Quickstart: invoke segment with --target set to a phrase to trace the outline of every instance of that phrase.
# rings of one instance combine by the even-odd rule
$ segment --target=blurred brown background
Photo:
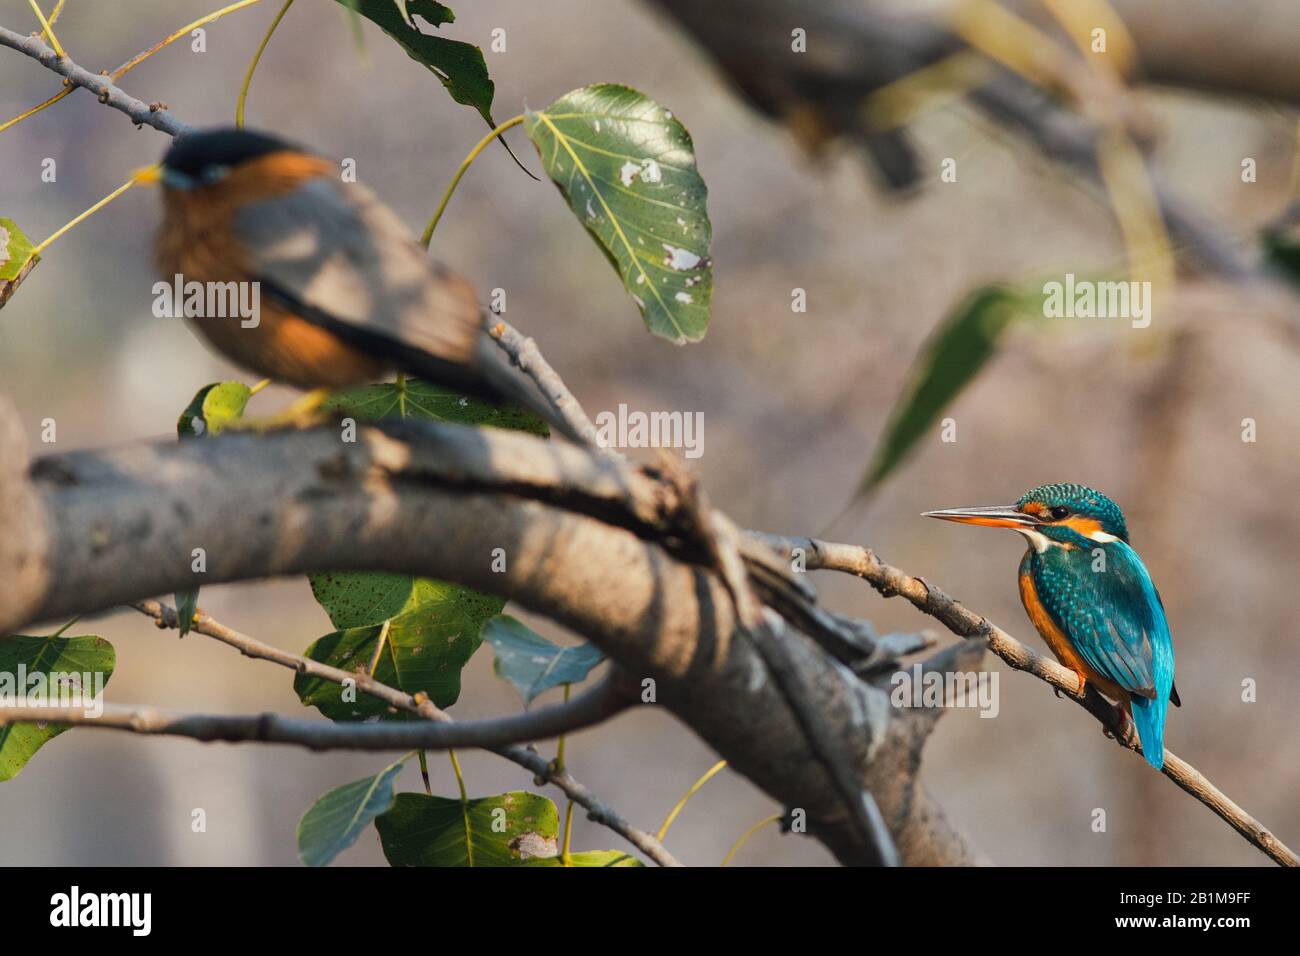
[[[1116,268],[1124,251],[1108,208],[1016,141],[1007,141],[958,106],[927,117],[917,127],[931,181],[914,200],[883,200],[852,154],[810,165],[784,132],[747,112],[690,44],[647,8],[630,0],[460,3],[450,35],[482,45],[495,83],[498,121],[593,81],[626,82],[669,106],[691,131],[710,194],[717,282],[712,327],[704,343],[682,349],[650,336],[601,255],[549,185],[525,178],[500,148],[486,151],[463,182],[433,240],[436,253],[487,290],[507,289],[509,320],[534,337],[591,413],[618,405],[705,412],[705,456],[694,464],[715,500],[745,526],[795,534],[819,532],[853,492],[918,347],[955,300],[977,283]],[[1119,321],[1050,322],[1014,329],[1002,354],[948,412],[959,422],[956,444],[928,440],[869,507],[841,521],[832,536],[867,543],[892,562],[932,581],[1038,648],[1014,591],[1020,538],[920,520],[925,509],[1006,502],[1042,481],[1080,480],[1116,497],[1169,608],[1184,707],[1171,713],[1167,743],[1289,843],[1300,842],[1300,655],[1296,643],[1296,450],[1300,445],[1300,363],[1294,334],[1226,302],[1160,308],[1144,334]],[[384,758],[83,732],[62,735],[0,790],[0,859],[7,864],[293,864],[296,819],[326,789],[376,771]],[[1104,738],[1093,721],[1033,678],[1003,670],[997,720],[958,710],[943,720],[926,754],[925,780],[951,815],[996,863],[1261,865],[1267,860],[1203,808]],[[238,374],[210,356],[179,322],[152,318],[149,246],[158,197],[137,188],[59,241],[0,315],[0,389],[20,407],[37,454],[174,435],[175,417],[202,384]],[[434,78],[367,23],[362,57],[335,2],[298,0],[268,48],[250,93],[248,121],[357,162],[358,173],[418,231],[483,125],[473,110],[453,104]],[[167,141],[80,92],[0,136],[0,210],[38,241],[160,155]],[[1272,107],[1168,95],[1154,102],[1165,136],[1159,157],[1172,182],[1246,241],[1287,199],[1296,120]],[[179,641],[131,611],[73,627],[112,639],[119,657],[108,699],[204,711],[273,710],[302,717],[287,671],[251,661],[199,635]],[[716,758],[668,715],[641,711],[571,741],[569,765],[633,821],[653,831],[675,800]],[[247,61],[279,4],[268,1],[208,26],[206,54],[178,41],[123,78],[123,88],[196,124],[229,123]],[[215,5],[212,0],[70,0],[57,33],[82,66],[110,69]],[[225,623],[297,652],[331,627],[302,580],[204,588],[201,605]],[[667,844],[687,864],[715,865],[744,828],[778,808],[740,777],[725,772],[696,796],[672,828]],[[935,626],[899,601],[885,602],[860,581],[819,576],[824,602],[893,630]],[[0,54],[0,112],[6,120],[58,91],[54,75],[7,49]],[[482,648],[468,667],[458,717],[498,714],[519,705]],[[830,863],[818,843],[765,829],[736,862],[787,865]],[[473,794],[532,787],[525,773],[496,757],[462,755]],[[624,848],[615,836],[579,818],[574,848]],[[2,0],[0,23],[22,32],[36,27],[26,2]],[[372,830],[339,863],[384,862]],[[445,758],[431,754],[436,793],[456,790]],[[958,183],[938,183],[938,162],[958,159]],[[57,446],[39,446],[40,421],[57,420]],[[486,52],[493,28],[506,29],[507,53]],[[1241,183],[1240,161],[1258,160],[1259,182]],[[790,312],[794,287],[808,290],[808,313]],[[1258,443],[1239,440],[1244,417],[1258,421]],[[43,158],[58,160],[57,183],[40,182]],[[1107,809],[1108,833],[1090,832],[1095,807]],[[1258,703],[1241,702],[1244,678],[1258,681]],[[515,133],[518,154],[537,171],[533,148]],[[207,833],[190,832],[193,809],[207,811]],[[420,787],[414,766],[401,785]]]

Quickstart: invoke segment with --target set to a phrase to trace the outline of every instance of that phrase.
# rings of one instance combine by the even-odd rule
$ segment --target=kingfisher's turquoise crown
[[[1127,543],[1129,539],[1125,520],[1121,509],[1108,497],[1092,488],[1074,483],[1053,483],[1034,488],[1019,499],[1017,507],[1022,508],[1029,503],[1038,503],[1050,509],[1061,507],[1068,508],[1071,514],[1097,520],[1103,532],[1115,535]]]

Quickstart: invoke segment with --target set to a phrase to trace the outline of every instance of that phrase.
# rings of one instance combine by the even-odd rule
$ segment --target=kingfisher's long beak
[[[924,512],[923,516],[962,523],[994,527],[1016,528],[1029,527],[1039,524],[1039,520],[1033,516],[1025,513],[1010,505],[962,508]]]

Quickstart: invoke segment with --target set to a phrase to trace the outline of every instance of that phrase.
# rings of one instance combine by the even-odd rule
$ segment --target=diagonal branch
[[[190,133],[194,128],[172,116],[162,107],[155,107],[131,96],[115,85],[107,76],[90,72],[67,56],[61,56],[37,36],[25,36],[0,26],[0,46],[8,47],[35,59],[42,65],[64,77],[71,85],[87,89],[98,97],[101,102],[124,113],[138,125],[147,125],[174,137]]]
[[[339,683],[349,679],[355,681],[358,689],[392,706],[453,727],[464,727],[422,695],[415,697],[377,681],[365,671],[352,673],[279,649],[226,626],[201,612],[196,612],[190,630],[211,637],[239,650],[244,656],[273,662],[303,674]],[[680,865],[656,837],[633,826],[565,770],[556,770],[549,761],[527,748],[516,744],[492,745],[479,743],[475,746],[487,746],[495,752],[529,770],[540,780],[554,784],[576,803],[588,811],[589,819],[609,828],[623,837],[661,866],[676,866]],[[152,618],[159,628],[178,628],[178,614],[172,607],[151,599],[132,603],[132,607]]]
[[[1039,654],[932,585],[882,561],[873,551],[864,547],[815,539],[750,533],[789,555],[797,548],[805,558],[807,568],[840,571],[860,577],[885,597],[901,596],[960,636],[985,638],[990,650],[1012,667],[1038,677],[1091,713],[1122,746],[1139,753],[1140,747],[1131,726],[1122,726],[1116,710],[1089,685],[1082,696],[1078,691],[1078,679],[1072,671]],[[1291,867],[1300,866],[1300,857],[1186,761],[1166,749],[1163,773],[1187,793],[1202,803],[1278,864]]]

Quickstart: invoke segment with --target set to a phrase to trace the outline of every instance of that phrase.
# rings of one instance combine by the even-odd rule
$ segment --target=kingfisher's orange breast
[[[1023,572],[1019,577],[1019,587],[1022,603],[1032,623],[1062,665],[1080,674],[1101,693],[1117,701],[1129,701],[1131,694],[1092,668],[1077,651],[1067,636],[1051,617],[1039,598],[1031,575]]]

